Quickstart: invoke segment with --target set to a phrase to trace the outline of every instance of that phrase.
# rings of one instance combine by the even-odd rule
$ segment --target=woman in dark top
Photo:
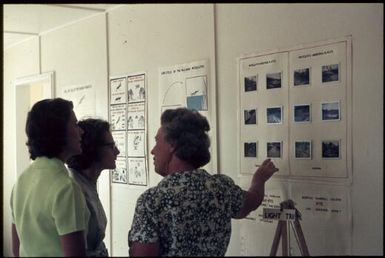
[[[74,156],[68,160],[67,164],[70,170],[70,174],[78,183],[83,191],[90,214],[87,236],[87,248],[86,253],[87,257],[104,257],[108,256],[108,251],[103,240],[105,236],[107,221],[105,213],[97,192],[97,180],[103,170],[116,168],[115,159],[120,152],[116,146],[110,131],[110,126],[108,122],[100,119],[86,119],[78,122],[79,127],[84,131],[82,138],[82,154]]]

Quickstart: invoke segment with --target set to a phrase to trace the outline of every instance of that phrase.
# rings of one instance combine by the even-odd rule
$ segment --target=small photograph
[[[271,73],[266,75],[266,88],[268,89],[281,88],[281,72],[277,72],[279,73]]]
[[[282,107],[271,107],[266,109],[267,121],[268,124],[281,124],[282,122]]]
[[[300,159],[311,159],[311,141],[296,141],[295,144],[295,158]]]
[[[281,142],[267,142],[267,157],[270,158],[281,158],[282,150]]]
[[[322,66],[322,83],[337,81],[339,80],[339,64],[332,64],[330,65],[326,65]]]
[[[310,117],[311,111],[311,109],[309,104],[305,104],[301,105],[294,105],[294,122],[299,123],[303,123],[312,121],[311,120],[311,115]]]
[[[252,124],[256,124],[257,122],[256,117],[257,111],[256,109],[253,109],[249,110],[244,110],[244,117],[245,125]]]
[[[244,145],[244,157],[257,157],[257,142],[245,142]]]
[[[244,78],[245,92],[254,91],[258,90],[257,89],[257,76],[255,75],[253,76],[249,76]]]
[[[303,69],[298,69],[294,70],[294,86],[306,85],[310,85],[310,68],[305,68]]]
[[[340,104],[337,100],[337,102],[326,102],[322,103],[322,120],[325,121],[331,121],[340,120]]]
[[[326,141],[322,141],[322,158],[326,158],[325,159],[329,158],[333,158],[335,159],[340,158],[340,141],[338,140],[324,140]]]

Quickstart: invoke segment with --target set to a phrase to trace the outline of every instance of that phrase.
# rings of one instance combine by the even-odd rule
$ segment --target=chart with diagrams
[[[117,158],[116,167],[112,172],[112,182],[125,184],[146,186],[148,184],[147,145],[147,140],[146,89],[145,73],[110,78],[109,97],[109,120],[111,125],[112,135],[116,144],[120,152]]]

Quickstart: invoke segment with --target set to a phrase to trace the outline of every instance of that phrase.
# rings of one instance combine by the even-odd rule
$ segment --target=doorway
[[[14,84],[16,101],[15,100],[16,106],[15,114],[16,124],[16,170],[17,176],[31,163],[27,146],[26,147],[27,137],[25,131],[26,121],[27,115],[32,106],[39,101],[46,98],[52,98],[54,95],[54,72],[49,72],[45,73],[16,79]]]

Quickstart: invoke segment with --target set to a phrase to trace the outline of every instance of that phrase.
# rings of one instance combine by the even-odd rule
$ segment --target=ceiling
[[[5,49],[29,38],[54,29],[61,26],[93,15],[98,13],[102,13],[109,9],[118,6],[117,4],[3,4],[3,35],[4,43],[3,48]]]

